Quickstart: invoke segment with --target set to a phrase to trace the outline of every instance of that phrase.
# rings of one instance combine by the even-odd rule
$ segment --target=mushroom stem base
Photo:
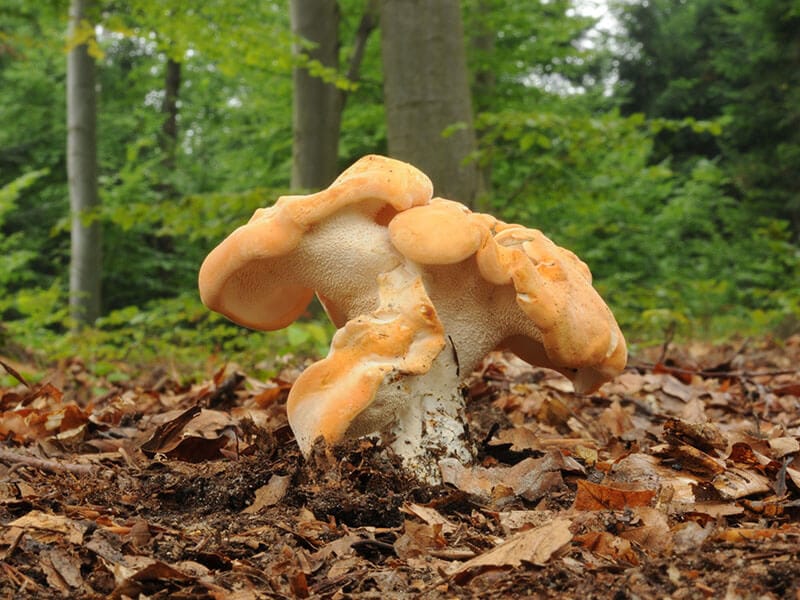
[[[473,463],[475,452],[465,429],[465,404],[459,385],[458,368],[452,346],[449,342],[434,362],[430,371],[423,375],[409,378],[409,397],[398,413],[396,421],[390,426],[391,447],[402,460],[406,470],[422,482],[433,484],[441,484],[441,475],[438,462],[445,458],[454,458],[465,464]]]

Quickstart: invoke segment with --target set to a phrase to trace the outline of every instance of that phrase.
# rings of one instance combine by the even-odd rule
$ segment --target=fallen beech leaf
[[[4,361],[0,360],[0,366],[2,366],[7,373],[16,379],[26,387],[30,389],[31,387],[29,383],[25,379],[19,372]]]
[[[682,401],[685,403],[690,401],[696,393],[695,389],[690,385],[691,381],[691,375],[686,381],[682,381],[668,373],[664,378],[662,383],[661,390],[666,394]],[[657,372],[654,368],[654,372]]]
[[[330,542],[320,548],[309,557],[315,561],[323,561],[334,555],[337,557],[351,556],[354,552],[352,548],[353,543],[363,540],[363,537],[355,533],[351,533]]]
[[[561,470],[584,472],[583,467],[573,459],[566,457],[558,451],[553,451],[538,459],[528,458],[511,467],[499,467],[487,468],[478,466],[466,467],[456,459],[446,459],[439,462],[444,482],[455,486],[462,491],[488,499],[508,496],[509,492],[533,502],[563,485]]]
[[[792,454],[800,451],[800,442],[795,437],[781,437],[768,440],[769,445],[772,450],[772,453],[775,458],[781,458],[789,454]]]
[[[496,547],[468,561],[460,566],[453,572],[456,582],[462,585],[477,573],[488,569],[520,566],[522,561],[543,567],[552,556],[556,552],[572,540],[573,535],[569,529],[572,523],[569,519],[557,518],[548,524],[516,534]]]
[[[503,430],[488,442],[490,446],[496,446],[510,444],[510,450],[514,452],[522,452],[526,450],[537,450],[541,449],[539,437],[534,431],[524,425],[512,428]]]
[[[672,544],[672,535],[666,522],[661,526],[650,526],[646,525],[628,530],[620,534],[620,537],[636,544],[644,551],[651,555],[656,555],[665,551]]]
[[[693,446],[686,444],[679,445],[665,445],[651,449],[654,453],[668,461],[670,465],[679,471],[684,470],[693,473],[702,477],[711,478],[725,471],[725,466],[722,461],[712,456]]]
[[[68,542],[72,544],[81,544],[83,540],[83,535],[88,527],[65,516],[46,513],[38,510],[33,510],[6,525],[26,529],[40,530],[46,532],[56,532],[65,535]]]
[[[615,399],[610,406],[603,411],[599,418],[600,424],[614,436],[621,437],[626,433],[634,429],[634,425],[631,419],[631,415],[627,410],[623,409],[619,401]]]
[[[590,532],[585,534],[575,537],[575,541],[579,543],[583,547],[595,554],[616,562],[624,562],[634,566],[639,564],[638,558],[629,541],[623,538],[615,536],[607,532]]]
[[[272,475],[267,484],[259,488],[256,492],[254,502],[241,511],[246,514],[254,514],[260,512],[263,508],[275,505],[282,499],[287,490],[291,480],[291,476]]]
[[[429,525],[437,525],[441,527],[442,533],[446,534],[454,532],[458,527],[435,509],[417,504],[411,503],[406,503],[400,510],[405,513],[417,517]]]
[[[768,539],[783,535],[796,536],[800,536],[800,528],[792,527],[777,529],[758,529],[736,528],[727,528],[719,531],[714,538],[730,542],[740,542],[752,540],[757,540]]]
[[[553,511],[547,510],[516,510],[512,511],[495,513],[506,535],[508,535],[518,530],[541,526],[547,523],[553,519]]]
[[[788,395],[800,397],[800,383],[792,383],[774,388],[771,390],[775,395],[780,396]]]
[[[795,469],[791,468],[787,468],[786,471],[787,474],[792,481],[796,487],[800,488],[800,470]]]
[[[70,588],[77,588],[81,586],[83,579],[81,572],[81,561],[78,557],[59,548],[55,548],[45,553],[45,555],[53,569],[58,575],[61,580]]]
[[[164,448],[170,449],[175,447],[179,441],[181,435],[186,425],[196,416],[201,412],[201,408],[196,405],[186,410],[170,421],[158,426],[149,439],[141,445],[141,450],[147,454],[154,454],[163,451]]]
[[[705,514],[715,518],[719,517],[736,515],[744,512],[744,507],[732,503],[712,502],[696,502],[692,507],[688,508],[686,512]]]
[[[439,550],[447,546],[445,539],[442,537],[441,526],[433,526],[406,520],[404,526],[404,533],[395,541],[393,545],[395,552],[400,559],[404,559],[428,555],[431,550]]]
[[[216,459],[222,457],[221,450],[231,441],[237,439],[236,423],[227,412],[201,409],[197,406],[193,406],[169,421],[157,427],[149,440],[142,444],[141,450],[151,456],[157,452],[168,457],[193,463]]]
[[[649,506],[656,494],[655,490],[631,489],[623,489],[594,483],[584,480],[577,480],[577,492],[573,508],[577,510],[620,510],[634,507]]]
[[[755,494],[768,492],[772,489],[767,478],[757,473],[733,467],[728,469],[719,475],[714,479],[713,484],[723,498],[730,499],[736,499]]]
[[[146,589],[150,588],[152,583],[166,580],[187,582],[196,578],[162,562],[151,558],[135,556],[126,556],[126,560],[130,566],[115,565],[114,572],[118,582],[110,597],[116,599],[127,597],[135,598],[140,596]]]
[[[724,450],[727,446],[727,440],[722,436],[715,424],[709,423],[690,423],[674,418],[665,420],[663,427],[664,435],[670,443],[687,444],[699,449],[708,454],[716,456],[715,450]]]
[[[715,525],[710,523],[704,527],[694,521],[687,521],[676,526],[671,530],[673,537],[674,547],[677,552],[681,552],[696,551],[714,531]]]

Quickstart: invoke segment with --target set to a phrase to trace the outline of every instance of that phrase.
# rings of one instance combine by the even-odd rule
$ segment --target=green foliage
[[[280,357],[291,355],[299,357],[320,357],[326,355],[333,327],[325,321],[301,320],[280,331],[267,334],[243,329],[203,306],[195,294],[185,294],[149,303],[143,308],[132,306],[110,312],[92,327],[81,330],[79,334],[69,333],[65,299],[61,287],[53,286],[50,290],[20,295],[17,301],[17,309],[28,318],[9,321],[4,335],[11,339],[24,340],[29,347],[37,349],[42,360],[65,360],[77,356],[83,358],[90,370],[99,374],[114,372],[121,378],[141,367],[157,364],[180,370],[188,376],[197,375],[210,368],[214,369],[226,362],[253,365],[267,375],[273,375],[280,366]]]
[[[560,243],[575,250],[591,267],[602,295],[609,301],[625,330],[636,338],[657,337],[665,325],[674,321],[687,334],[714,335],[775,325],[800,308],[800,292],[795,285],[800,275],[800,254],[791,241],[787,222],[767,217],[755,217],[726,192],[731,182],[719,165],[703,159],[696,162],[688,177],[670,169],[667,163],[649,165],[653,126],[640,115],[622,117],[611,112],[600,117],[513,112],[482,117],[484,147],[479,159],[491,164],[496,194],[491,202],[506,219],[542,229]],[[669,124],[674,129],[698,126],[694,121]]]
[[[620,77],[626,85],[625,109],[656,118],[708,120],[724,117],[724,126],[720,132],[663,132],[658,137],[657,155],[659,160],[670,156],[690,168],[697,155],[718,160],[738,198],[743,198],[750,212],[789,220],[796,240],[800,235],[800,166],[800,14],[795,0],[652,0],[646,3],[622,3],[619,12],[625,28],[624,44],[628,50],[621,58]]]
[[[463,11],[480,147],[475,155],[490,182],[483,204],[506,220],[537,227],[584,258],[630,338],[657,339],[672,322],[688,335],[744,333],[800,322],[800,259],[795,241],[800,230],[800,127],[799,10],[790,0],[654,0],[626,3],[618,10],[626,35],[612,46],[590,31],[594,20],[580,15],[569,0],[530,1],[464,0]],[[313,321],[268,334],[247,332],[203,308],[195,294],[197,269],[208,251],[256,210],[287,192],[292,158],[291,69],[297,64],[285,1],[217,0],[201,3],[173,0],[98,3],[99,160],[102,207],[94,216],[104,224],[104,316],[96,327],[71,338],[65,308],[69,248],[64,95],[67,2],[0,2],[0,209],[0,335],[56,358],[78,353],[99,370],[119,370],[118,361],[193,363],[198,370],[211,347],[224,360],[271,363],[281,352],[324,354],[331,327]],[[339,71],[310,67],[348,92],[339,144],[342,169],[367,152],[387,152],[379,35],[370,36],[357,84],[345,81]],[[178,136],[173,145],[164,142],[166,61],[180,62]],[[348,63],[365,1],[341,0],[341,65]]]

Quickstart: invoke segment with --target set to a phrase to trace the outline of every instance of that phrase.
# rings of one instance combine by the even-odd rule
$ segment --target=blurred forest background
[[[274,334],[248,333],[202,307],[195,290],[198,266],[211,248],[255,211],[286,192],[320,188],[364,153],[387,153],[413,162],[433,176],[438,193],[544,232],[585,259],[630,340],[660,341],[669,327],[686,336],[709,338],[760,333],[789,334],[800,324],[800,0],[632,0],[607,6],[613,17],[597,18],[601,7],[564,0],[405,0],[206,0],[0,1],[0,351],[12,355],[31,348],[47,359],[80,355],[98,370],[114,370],[116,362],[143,363],[160,357],[196,363],[216,351],[227,357],[247,351],[249,363],[286,351],[325,353],[330,327],[314,318]],[[80,253],[88,288],[73,279],[73,305],[70,311],[70,262]],[[68,161],[74,185],[71,205]]]

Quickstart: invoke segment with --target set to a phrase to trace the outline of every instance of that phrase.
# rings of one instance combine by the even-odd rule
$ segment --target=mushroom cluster
[[[465,434],[460,383],[492,349],[507,349],[531,364],[555,369],[571,379],[578,392],[591,392],[623,370],[627,357],[625,341],[610,310],[592,286],[590,269],[570,251],[555,245],[538,230],[505,223],[489,215],[472,212],[459,202],[432,197],[432,184],[426,175],[407,163],[372,154],[357,161],[324,190],[310,195],[281,197],[269,208],[261,209],[210,253],[200,269],[199,286],[203,303],[237,323],[258,330],[282,329],[300,316],[316,294],[337,329],[328,356],[305,369],[292,388],[287,402],[288,420],[303,453],[308,455],[319,436],[329,445],[354,437],[379,434],[403,459],[407,468],[421,479],[435,481],[438,477],[437,458],[451,457],[469,462],[473,452]]]

